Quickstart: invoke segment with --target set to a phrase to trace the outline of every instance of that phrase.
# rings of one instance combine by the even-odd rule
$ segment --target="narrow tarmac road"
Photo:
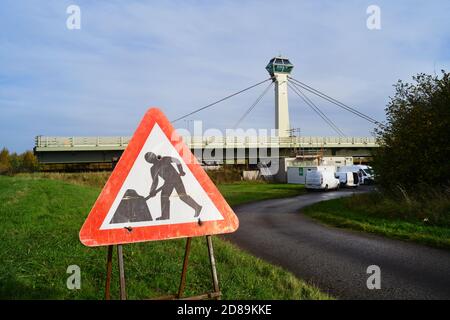
[[[225,237],[251,253],[274,264],[281,266],[307,282],[315,285],[339,299],[450,299],[450,251],[441,250],[406,242],[389,239],[373,235],[324,226],[300,213],[300,209],[320,201],[351,195],[355,191],[342,190],[323,193],[310,193],[292,198],[269,200],[236,206],[235,210],[240,220],[240,226],[237,232]],[[369,265],[378,265],[381,270],[381,290],[368,290],[366,283],[369,276],[366,272]]]

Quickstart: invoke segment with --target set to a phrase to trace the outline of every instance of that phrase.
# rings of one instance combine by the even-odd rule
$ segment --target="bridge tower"
[[[266,69],[273,78],[275,82],[275,129],[277,129],[279,137],[289,137],[290,135],[289,113],[288,106],[288,76],[294,67],[287,58],[279,56],[271,59],[266,67]]]

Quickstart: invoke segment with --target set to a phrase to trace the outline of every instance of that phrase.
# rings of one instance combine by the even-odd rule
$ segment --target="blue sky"
[[[172,119],[268,77],[265,66],[271,57],[281,54],[289,57],[295,66],[292,76],[315,87],[379,120],[384,120],[384,108],[393,90],[392,86],[398,79],[411,80],[411,76],[419,72],[432,73],[450,69],[450,2],[445,0],[423,1],[192,1],[14,1],[2,0],[0,14],[0,145],[19,152],[33,148],[35,135],[84,136],[97,135],[131,135],[146,109],[151,106],[159,106]],[[260,87],[190,118],[204,120],[204,126],[222,129],[231,127],[264,89]],[[291,126],[301,128],[302,135],[335,135],[330,129],[291,92],[290,97]],[[369,135],[372,128],[370,124],[311,96],[322,109],[348,135]],[[272,90],[241,125],[245,128],[272,128],[274,124],[274,99]],[[381,30],[368,30],[366,26],[366,9],[373,3],[381,8]],[[66,29],[67,8],[71,3],[81,7],[81,30]],[[187,122],[180,121],[176,126],[185,127]]]

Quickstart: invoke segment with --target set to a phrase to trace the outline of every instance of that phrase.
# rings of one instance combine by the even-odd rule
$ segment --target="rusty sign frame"
[[[210,263],[213,291],[193,296],[185,297],[183,295],[186,284],[186,280],[192,237],[187,238],[186,243],[179,287],[176,294],[169,295],[152,298],[152,300],[195,300],[214,299],[219,300],[222,294],[220,290],[219,285],[213,246],[211,234],[206,236],[206,241]],[[126,284],[123,255],[123,244],[117,244],[117,252],[119,276],[119,285],[120,289],[119,294],[120,300],[127,300],[126,288]],[[105,295],[105,300],[111,300],[112,262],[114,245],[109,245],[107,252]]]

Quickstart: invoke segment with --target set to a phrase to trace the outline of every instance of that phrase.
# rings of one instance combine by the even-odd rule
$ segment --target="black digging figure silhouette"
[[[145,198],[147,200],[155,196],[161,190],[161,217],[156,218],[156,220],[165,220],[170,219],[170,196],[175,189],[181,200],[195,210],[195,214],[194,217],[198,217],[203,207],[197,203],[192,197],[187,194],[183,183],[181,177],[185,175],[185,173],[179,160],[173,157],[156,155],[150,151],[145,154],[145,160],[152,165],[151,170],[152,184],[150,190],[149,196]],[[159,181],[159,176],[164,180],[164,184],[160,188],[156,189]],[[172,164],[176,164],[178,171],[175,168]]]

